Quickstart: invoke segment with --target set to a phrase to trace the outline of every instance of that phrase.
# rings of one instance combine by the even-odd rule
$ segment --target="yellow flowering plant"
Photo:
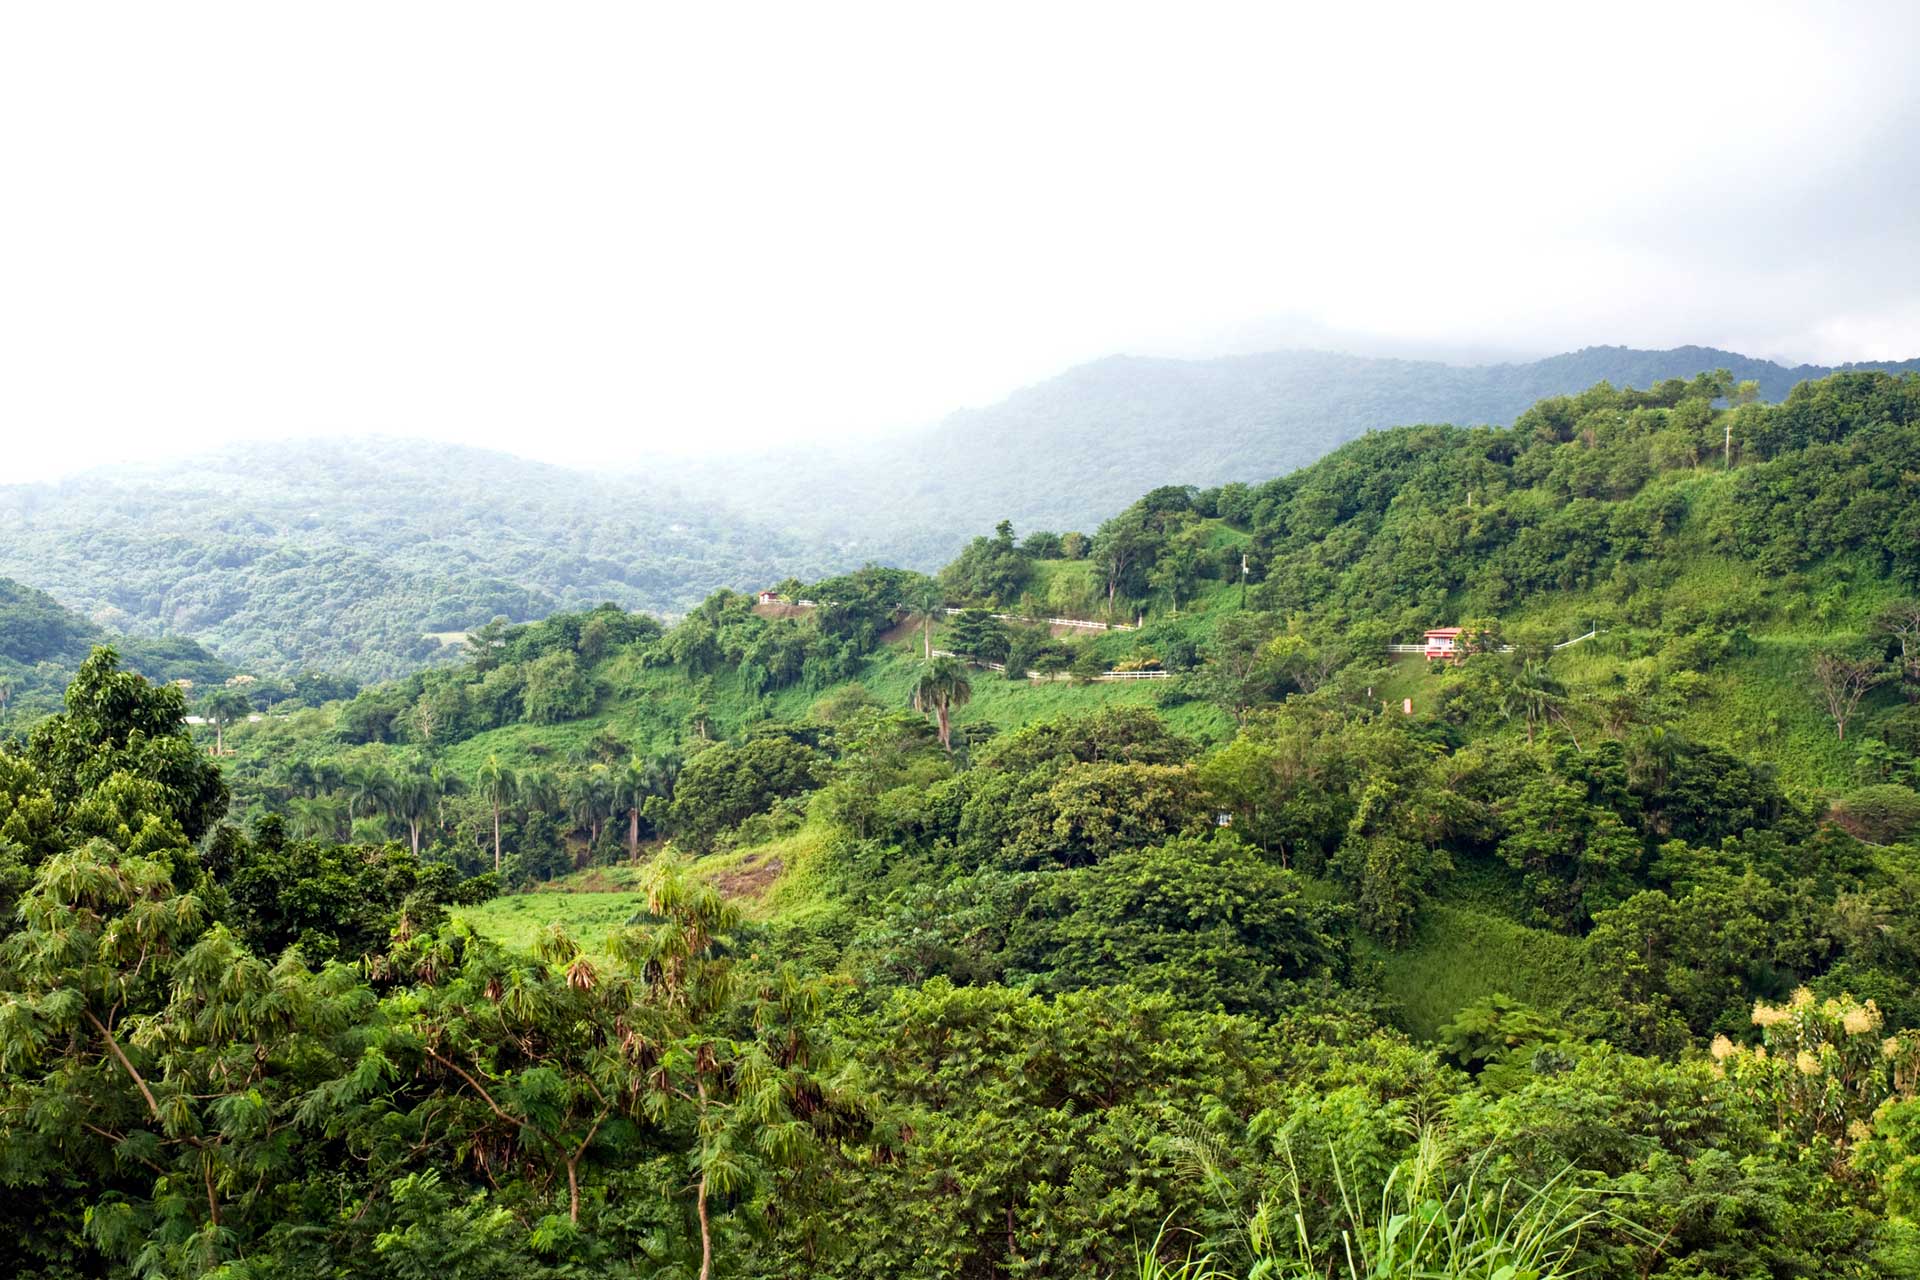
[[[1803,986],[1782,1006],[1756,1001],[1751,1018],[1762,1038],[1759,1046],[1739,1046],[1722,1035],[1709,1048],[1717,1069],[1739,1093],[1769,1114],[1778,1130],[1810,1143],[1822,1139],[1842,1150],[1869,1135],[1875,1110],[1888,1099],[1911,1099],[1920,1080],[1920,1033],[1905,1031],[1893,1037],[1881,1037],[1882,1015],[1872,1000],[1860,1002],[1847,995],[1821,1000]]]

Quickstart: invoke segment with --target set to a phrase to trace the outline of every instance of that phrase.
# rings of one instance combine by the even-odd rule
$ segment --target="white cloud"
[[[0,480],[232,438],[372,431],[465,440],[559,460],[626,465],[663,453],[911,425],[1113,349],[1182,351],[1273,328],[1274,317],[1433,348],[1554,349],[1594,342],[1709,342],[1804,360],[1920,355],[1913,225],[1914,112],[1903,62],[1916,24],[1910,6],[1348,6],[1333,14],[1269,5],[678,6],[421,4],[10,6],[0,17],[0,414]]]

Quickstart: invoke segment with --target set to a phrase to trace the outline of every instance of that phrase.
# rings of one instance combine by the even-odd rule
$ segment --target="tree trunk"
[[[932,616],[930,613],[923,618],[923,639],[924,661],[931,662],[931,650],[930,633]]]
[[[701,1263],[698,1280],[711,1280],[712,1258],[712,1247],[709,1218],[707,1206],[707,1176],[703,1170],[697,1189],[697,1211],[701,1236]]]
[[[949,709],[946,700],[936,701],[935,707],[940,741],[942,746],[949,754],[951,754]]]
[[[418,818],[409,819],[412,852],[415,858],[419,857],[421,840],[421,823]]]
[[[495,805],[493,812],[494,862],[493,870],[496,875],[501,871],[500,809]]]
[[[629,813],[628,845],[630,862],[637,865],[638,857],[640,807],[636,805],[630,808]]]

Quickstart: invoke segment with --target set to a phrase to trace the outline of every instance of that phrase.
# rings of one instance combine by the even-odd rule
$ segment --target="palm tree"
[[[528,768],[519,775],[518,798],[524,812],[552,814],[562,809],[563,805],[562,791],[558,780],[552,772],[537,768]]]
[[[436,811],[439,799],[439,782],[435,772],[415,766],[396,776],[390,785],[388,798],[393,814],[408,825],[411,849],[416,858],[419,854],[423,827]]]
[[[937,720],[939,740],[944,749],[951,753],[951,737],[950,714],[953,708],[965,705],[971,698],[971,684],[964,665],[954,657],[940,657],[925,663],[912,695],[911,704],[916,711],[933,713]]]
[[[330,840],[337,838],[344,809],[344,802],[336,795],[322,795],[313,797],[297,796],[288,801],[288,809],[295,835],[300,838]]]
[[[488,803],[491,809],[493,823],[494,871],[496,875],[500,872],[502,863],[500,824],[502,810],[511,803],[518,789],[515,773],[502,764],[497,755],[490,753],[476,774],[475,789]]]
[[[224,731],[231,724],[243,721],[251,711],[251,705],[244,694],[237,689],[224,687],[212,691],[201,703],[201,711],[206,720],[212,724],[216,733],[215,756],[225,756]]]
[[[936,579],[927,576],[910,588],[906,602],[909,621],[916,621],[922,626],[924,659],[930,662],[932,658],[930,634],[932,622],[941,616],[946,603],[944,592]]]
[[[589,849],[598,842],[602,822],[608,811],[613,785],[612,773],[605,764],[594,764],[588,768],[569,775],[564,785],[569,810],[576,825],[587,828],[589,835]]]
[[[1552,716],[1556,716],[1567,698],[1564,687],[1548,673],[1543,662],[1527,662],[1522,666],[1510,685],[1502,705],[1502,713],[1510,717],[1517,713],[1524,717],[1528,745],[1533,745],[1537,725]]]
[[[615,808],[626,811],[628,819],[627,841],[629,860],[638,865],[640,821],[646,801],[655,796],[664,795],[671,781],[666,761],[661,758],[643,759],[636,754],[612,779],[612,802]]]
[[[1667,726],[1655,725],[1636,735],[1629,744],[1627,761],[1630,780],[1657,794],[1665,791],[1672,768],[1678,761],[1685,745],[1683,737]]]
[[[354,760],[343,769],[342,778],[347,794],[347,819],[350,828],[363,806],[370,811],[379,807],[391,789],[392,777],[380,764],[366,760]]]
[[[436,794],[436,821],[443,830],[447,825],[446,803],[447,799],[466,791],[466,781],[444,764],[436,762],[431,768]]]

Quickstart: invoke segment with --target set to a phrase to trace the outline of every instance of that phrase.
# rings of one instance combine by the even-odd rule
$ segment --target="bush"
[[[1920,795],[1907,787],[1896,784],[1880,784],[1861,788],[1835,802],[1829,813],[1830,820],[1859,839],[1877,844],[1886,844],[1900,841],[1920,826]]]

